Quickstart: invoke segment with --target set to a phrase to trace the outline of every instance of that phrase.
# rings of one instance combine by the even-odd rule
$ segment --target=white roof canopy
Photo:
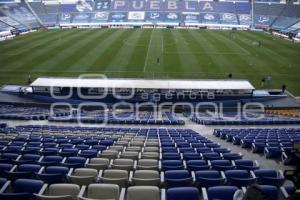
[[[43,78],[38,78],[30,85],[33,87],[63,87],[86,88],[124,88],[147,89],[190,89],[213,90],[253,90],[255,89],[249,81],[245,80],[174,80],[170,79],[166,80],[136,79],[118,79],[112,78],[108,79],[94,78],[88,78],[84,79],[76,78],[63,78],[41,77]]]

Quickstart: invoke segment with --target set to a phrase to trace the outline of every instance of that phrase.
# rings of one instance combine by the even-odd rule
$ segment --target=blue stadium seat
[[[164,176],[164,182],[166,186],[166,188],[177,187],[185,187],[192,186],[193,182],[193,179],[188,170],[168,170],[170,171],[165,171]]]
[[[3,173],[6,171],[10,171],[13,167],[13,164],[4,163],[0,163],[0,177],[3,177]]]
[[[214,160],[210,161],[211,163],[212,169],[219,170],[230,170],[235,168],[235,166],[233,162],[234,161],[228,160]]]
[[[195,187],[176,187],[178,188],[173,188],[167,189],[166,194],[166,199],[169,200],[199,200],[199,190]]]
[[[215,152],[210,152],[206,153],[202,153],[202,157],[206,160],[222,160],[222,158],[219,153]]]
[[[181,158],[180,154],[178,153],[162,153],[162,159],[165,160],[180,160]]]
[[[9,182],[6,186],[6,188],[2,188],[3,190],[1,194],[0,192],[0,199],[7,200],[30,200],[35,199],[34,193],[40,193],[38,192],[42,189],[44,182],[39,180],[27,179],[18,179],[12,184]],[[7,191],[10,184],[11,186],[11,191]]]
[[[235,160],[242,159],[243,155],[239,153],[224,153],[222,154],[224,159],[227,160]]]
[[[163,171],[170,170],[183,170],[184,168],[184,166],[181,160],[162,160],[162,169]]]
[[[55,147],[46,147],[42,149],[40,153],[41,155],[45,156],[49,156],[53,155],[54,156],[58,154],[59,150],[59,148]]]
[[[64,160],[65,161],[60,164],[63,166],[65,166],[71,168],[77,168],[84,167],[86,162],[88,162],[88,160],[84,157],[68,157]]]
[[[98,153],[98,151],[93,149],[88,149],[84,150],[81,150],[78,154],[78,156],[82,157],[89,158],[97,157]]]
[[[273,200],[277,200],[279,197],[279,191],[277,187],[272,185],[259,185],[259,188]]]
[[[256,160],[252,161],[254,160],[245,160],[241,159],[239,160],[235,160],[234,162],[235,164],[237,169],[246,170],[255,170],[260,168],[260,167]]]
[[[60,156],[65,157],[70,157],[77,156],[77,155],[79,151],[78,149],[74,148],[64,148],[66,149],[62,149],[59,153]]]
[[[37,174],[37,177],[42,180],[46,183],[51,184],[57,183],[61,183],[66,182],[66,175],[68,174],[69,170],[69,168],[68,167],[56,166],[48,166],[41,172]]]
[[[210,164],[207,164],[209,163],[205,160],[188,160],[186,161],[187,169],[191,171],[207,170],[211,168]]]
[[[16,153],[2,153],[0,156],[0,163],[13,163],[13,161],[17,159],[20,155]]]
[[[35,178],[35,173],[40,172],[38,171],[42,168],[41,167],[40,165],[32,164],[22,164],[18,166],[12,171],[5,171],[3,175],[9,179],[12,180],[20,179],[21,178],[25,178],[29,179],[31,178]]]
[[[236,191],[239,190],[238,187],[232,186],[214,186],[216,187],[211,187],[206,190],[207,189],[204,189],[202,190],[203,200],[217,200],[215,199],[222,200],[233,200],[233,197]]]
[[[227,184],[230,185],[240,187],[246,187],[256,182],[256,178],[252,171],[242,170],[228,170],[224,172],[227,180]]]
[[[13,163],[18,165],[21,164],[33,164],[37,162],[40,158],[42,156],[35,154],[26,154],[22,155],[19,159],[13,161]]]
[[[48,155],[50,156],[45,156],[38,162],[36,162],[40,165],[47,166],[52,166],[60,164],[63,160],[63,157],[61,156],[54,156]]]
[[[216,186],[223,185],[225,184],[226,178],[223,172],[218,171],[214,170],[204,170],[202,171],[196,171],[195,174],[196,183],[201,187],[205,187],[207,188],[212,186]]]
[[[187,152],[189,153],[185,153],[181,154],[183,155],[183,160],[187,160],[185,161],[192,160],[201,160],[202,158],[200,154],[196,152]]]
[[[258,183],[264,185],[274,185],[279,187],[280,186],[284,183],[284,178],[283,174],[281,170],[278,171],[270,169],[259,169],[254,171],[255,176],[258,178]]]

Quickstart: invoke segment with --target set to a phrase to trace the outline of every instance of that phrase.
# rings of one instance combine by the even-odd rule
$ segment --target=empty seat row
[[[80,199],[84,200],[103,199],[112,199],[119,200],[123,199],[132,200],[161,200],[165,199],[170,200],[187,200],[185,199],[194,200],[211,200],[215,199],[230,200],[238,198],[242,199],[247,193],[247,188],[244,187],[240,189],[234,186],[218,186],[207,188],[203,188],[200,190],[195,187],[185,187],[171,188],[166,190],[153,186],[133,186],[126,188],[120,188],[116,185],[112,184],[91,184],[88,186],[83,186],[81,187],[75,184],[56,184],[48,185],[43,183],[43,181],[26,179],[17,179],[13,185],[9,180],[3,185],[0,191],[0,199],[27,199],[29,200],[37,198],[43,200],[71,200]],[[279,199],[280,191],[275,186],[265,185],[255,185],[250,187],[257,189],[270,199],[275,200]],[[287,194],[285,189],[283,188],[284,195]]]

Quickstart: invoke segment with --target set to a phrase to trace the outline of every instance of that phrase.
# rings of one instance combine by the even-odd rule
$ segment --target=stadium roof
[[[230,89],[233,90],[253,90],[255,89],[249,81],[245,80],[178,80],[172,79],[164,80],[156,79],[158,80],[146,79],[118,79],[112,78],[108,79],[94,78],[78,79],[80,78],[58,78],[46,77],[42,77],[37,79],[30,85],[33,87],[58,87],[91,88],[124,88],[147,89],[191,89],[214,90]]]

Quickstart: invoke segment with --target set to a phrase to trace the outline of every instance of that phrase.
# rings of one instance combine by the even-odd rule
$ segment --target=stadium
[[[300,1],[294,0],[0,0],[0,200],[238,200],[300,200],[300,195],[300,25]]]

